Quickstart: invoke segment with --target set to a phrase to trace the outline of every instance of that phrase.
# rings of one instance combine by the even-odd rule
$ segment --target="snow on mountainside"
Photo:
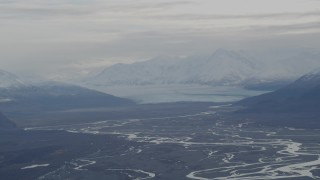
[[[152,59],[148,61],[130,64],[117,64],[109,67],[99,74],[86,80],[85,83],[90,86],[128,85],[168,84],[197,84],[220,85],[240,85],[248,87],[251,85],[261,84],[290,82],[302,75],[308,73],[316,68],[320,67],[320,54],[316,53],[300,52],[281,59],[263,59],[255,58],[243,52],[220,49],[209,56],[192,56],[184,58],[165,56]]]
[[[25,86],[27,85],[18,78],[18,77],[13,74],[3,70],[0,70],[0,88],[13,88]]]
[[[148,61],[130,64],[119,64],[106,68],[103,72],[87,81],[88,84],[95,85],[112,85],[116,84],[121,85],[135,85],[158,84],[204,84],[227,85],[236,85],[247,79],[252,77],[257,73],[261,67],[250,57],[243,53],[224,50],[220,49],[210,56],[192,56],[185,58],[172,57],[168,56],[152,59]]]

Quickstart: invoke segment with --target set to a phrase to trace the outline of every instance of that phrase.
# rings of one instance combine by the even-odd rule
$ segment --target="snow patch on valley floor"
[[[39,167],[46,167],[50,165],[51,164],[34,164],[36,165],[32,165],[20,168],[23,170],[27,169],[31,169]]]
[[[78,161],[77,159],[78,163],[72,162],[74,163],[70,163],[75,166],[77,166],[73,169],[78,170],[89,170],[87,169],[83,169],[83,167],[84,167],[95,164],[97,162],[95,161],[83,159],[79,159]],[[84,164],[81,164],[82,163]]]
[[[108,171],[118,171],[127,172],[131,172],[138,173],[142,175],[146,175],[146,177],[140,177],[134,178],[134,180],[138,180],[149,179],[154,178],[156,176],[155,173],[143,171],[144,170],[134,169],[105,169]],[[131,177],[133,176],[128,174],[129,177]]]

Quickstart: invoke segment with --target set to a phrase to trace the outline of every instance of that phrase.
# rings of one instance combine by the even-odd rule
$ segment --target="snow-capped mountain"
[[[102,72],[96,76],[88,80],[86,83],[93,85],[112,85],[116,84],[121,85],[134,85],[157,84],[204,84],[227,85],[233,85],[238,84],[258,73],[261,67],[250,57],[244,53],[231,51],[221,49],[209,56],[192,56],[184,58],[165,56],[152,59],[148,61],[130,64],[117,64],[107,68]]]
[[[14,88],[26,86],[26,83],[22,82],[17,76],[13,74],[3,70],[0,70],[0,88]]]
[[[242,51],[232,51],[220,49],[208,56],[203,55],[193,56],[183,58],[179,57],[164,56],[152,59],[147,61],[130,64],[118,64],[108,67],[99,74],[86,80],[85,84],[91,86],[131,85],[166,84],[196,84],[219,85],[239,85],[249,87],[264,84],[272,85],[273,84],[282,84],[291,82],[300,76],[320,67],[320,53],[299,52],[285,57],[273,59],[255,57]]]

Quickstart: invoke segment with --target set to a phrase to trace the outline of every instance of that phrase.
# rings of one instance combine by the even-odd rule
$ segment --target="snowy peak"
[[[220,49],[215,52],[212,56],[212,60],[211,60],[214,64],[215,66],[219,66],[219,69],[231,73],[238,73],[238,76],[245,75],[247,79],[249,75],[255,75],[251,73],[256,73],[256,67],[257,69],[260,65],[252,58],[243,53],[239,52],[230,51],[226,50],[222,50]]]
[[[15,88],[19,87],[26,86],[26,84],[20,80],[17,76],[13,74],[3,70],[0,70],[0,88]]]

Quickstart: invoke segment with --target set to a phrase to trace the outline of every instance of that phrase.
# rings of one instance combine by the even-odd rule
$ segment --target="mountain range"
[[[184,57],[162,56],[147,61],[130,64],[116,64],[105,69],[100,73],[85,80],[84,84],[91,86],[97,86],[129,85],[176,84],[203,84],[216,86],[219,85],[243,86],[249,88],[258,88],[264,86],[275,86],[279,87],[292,81],[302,75],[320,67],[320,53],[306,52],[296,53],[290,56],[282,57],[276,61],[273,59],[261,59],[242,51],[234,51],[219,49],[209,56],[203,55],[199,55]]]
[[[163,56],[152,59],[148,61],[129,64],[117,64],[107,68],[96,76],[89,79],[86,83],[96,85],[137,85],[160,84],[200,84],[223,85],[233,85],[238,84],[249,78],[253,78],[261,67],[254,63],[252,59],[244,53],[238,53],[221,49],[209,56],[200,55],[187,57],[181,57]]]

